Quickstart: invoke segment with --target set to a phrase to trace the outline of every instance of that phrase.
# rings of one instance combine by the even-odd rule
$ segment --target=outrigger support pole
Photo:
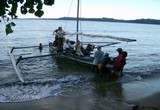
[[[15,48],[16,47],[12,47],[11,52],[12,53]]]
[[[22,58],[22,56],[19,56],[19,57],[16,62],[16,66]]]

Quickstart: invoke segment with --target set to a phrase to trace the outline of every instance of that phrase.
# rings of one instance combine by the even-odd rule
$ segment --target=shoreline
[[[130,23],[141,24],[156,25],[160,25],[160,20],[158,19],[149,19],[145,18],[147,19],[140,18],[142,19],[127,20],[120,19],[108,18],[80,18],[81,21],[87,21],[102,22],[107,22],[122,23]],[[59,18],[17,18],[14,20],[68,20],[73,21],[74,20],[75,22],[76,18],[72,17],[61,17]]]
[[[124,84],[123,87],[125,90],[123,94],[122,93],[123,98],[118,98],[114,99],[114,98],[103,100],[97,100],[97,98],[96,97],[92,97],[92,95],[86,96],[71,97],[63,96],[51,96],[44,98],[30,101],[22,102],[1,102],[0,104],[0,108],[3,110],[14,110],[12,109],[19,110],[160,110],[160,103],[159,105],[160,97],[160,91],[159,86],[160,88],[159,82],[160,82],[159,78],[157,78],[153,80],[147,79],[149,80],[137,81],[133,82]]]
[[[4,103],[0,103],[0,108],[3,110],[12,110],[14,108],[16,110],[93,110],[99,108],[103,110],[107,108],[109,108],[111,110],[117,110],[115,109],[123,110],[129,110],[130,106],[129,105],[118,101],[118,104],[116,104],[121,106],[122,107],[112,107],[113,105],[108,106],[105,102],[100,104],[97,106],[93,105],[96,103],[89,98],[75,98],[69,97],[57,96],[55,97],[49,97],[42,99],[32,101],[24,102]],[[111,108],[115,108],[113,109]]]
[[[93,110],[97,109],[102,110],[108,109],[106,110],[156,110],[160,109],[160,105],[158,100],[160,99],[160,92],[158,92],[151,95],[135,101],[131,102],[115,101],[117,102],[113,104],[105,102],[101,103],[96,103],[89,98],[82,98],[80,97],[76,98],[59,96],[53,97],[49,97],[42,99],[30,101],[24,102],[18,102],[0,103],[0,108],[3,110],[10,110],[14,109],[19,110]]]

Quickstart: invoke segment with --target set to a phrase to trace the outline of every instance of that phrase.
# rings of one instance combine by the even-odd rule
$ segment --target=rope
[[[128,42],[127,42],[124,47],[124,50],[128,44]]]
[[[80,30],[78,31],[82,32],[82,28],[81,21],[79,21],[79,26]],[[81,6],[81,0],[80,1],[80,16],[81,18],[81,13],[82,11],[81,12],[82,6],[81,8],[82,4]],[[81,38],[80,36],[82,42],[83,40],[83,38],[80,34]]]
[[[135,42],[136,40],[137,39],[132,39],[119,37],[112,36],[106,35],[95,35],[91,34],[77,33],[78,32],[74,33],[68,33],[70,32],[66,33],[69,35],[70,34],[74,35],[75,33],[75,35],[78,34],[84,36],[92,37],[96,37],[107,38],[121,41],[126,42]]]
[[[72,0],[70,5],[69,10],[67,16],[68,18],[72,7],[73,0]],[[64,30],[68,21],[66,19],[64,27]]]

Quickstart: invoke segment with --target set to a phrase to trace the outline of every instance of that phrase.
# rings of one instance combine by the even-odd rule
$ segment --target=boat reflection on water
[[[105,98],[102,100],[112,99],[119,100],[119,99],[123,100],[123,88],[121,83],[113,83],[115,84],[111,83],[113,84],[106,82],[95,82],[97,81],[94,82],[95,84],[93,91],[94,90],[93,92],[98,99],[101,98]]]
[[[63,57],[57,57],[56,59],[55,57],[56,63],[60,72],[72,73],[75,72],[83,72],[81,73],[85,72],[86,74],[86,72],[91,73],[91,69],[92,67],[88,65],[82,64],[79,62],[73,61],[69,59],[67,59]]]

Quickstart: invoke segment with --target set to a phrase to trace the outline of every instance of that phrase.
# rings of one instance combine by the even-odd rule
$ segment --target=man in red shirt
[[[125,51],[123,51],[121,55],[120,53],[116,58],[114,62],[114,72],[116,73],[120,73],[122,77],[123,75],[123,68],[126,63],[127,52]]]

